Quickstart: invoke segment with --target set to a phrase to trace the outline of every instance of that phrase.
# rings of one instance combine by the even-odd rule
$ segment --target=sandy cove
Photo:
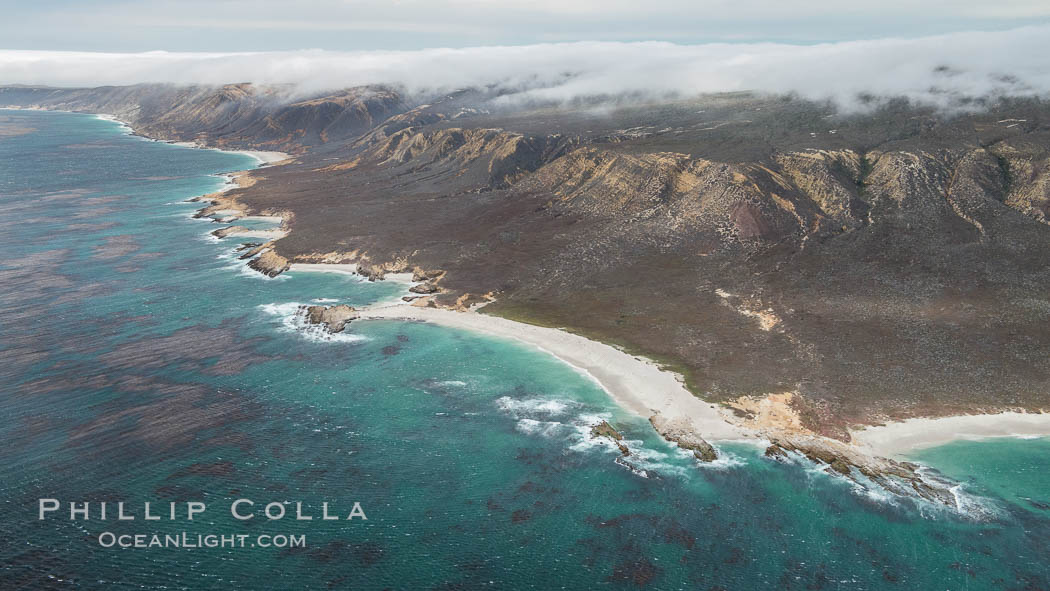
[[[244,150],[227,150],[219,148],[211,147],[194,142],[165,142],[177,146],[198,149],[213,150],[246,155],[254,158],[260,162],[263,166],[285,161],[289,160],[293,157],[286,153],[274,151]],[[121,122],[112,117],[103,117],[111,120]]]
[[[717,406],[702,401],[687,390],[676,374],[661,369],[653,362],[630,354],[610,346],[563,330],[530,325],[471,311],[465,312],[403,304],[371,306],[359,311],[362,319],[387,319],[423,321],[445,326],[518,341],[553,355],[595,381],[622,407],[646,418],[659,414],[667,421],[682,422],[703,438],[716,441],[750,439],[756,436],[726,421]]]
[[[361,319],[381,319],[422,321],[444,326],[512,340],[534,347],[557,358],[596,382],[620,406],[647,419],[657,414],[671,430],[693,433],[712,441],[755,439],[758,435],[726,421],[719,407],[703,401],[688,391],[677,374],[662,369],[653,362],[602,343],[563,330],[526,324],[473,311],[460,311],[414,305],[400,302],[380,304],[358,310]],[[326,264],[292,263],[287,272],[327,272],[357,274],[357,264]],[[412,273],[386,274],[386,280],[411,283]]]

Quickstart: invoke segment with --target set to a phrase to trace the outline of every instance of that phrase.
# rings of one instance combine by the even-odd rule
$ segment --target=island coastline
[[[681,419],[690,424],[694,433],[714,441],[745,441],[758,442],[775,439],[779,434],[766,429],[752,429],[730,420],[730,409],[708,402],[686,389],[680,376],[643,357],[632,355],[610,345],[562,330],[543,327],[476,312],[428,307],[424,298],[413,303],[397,302],[361,310],[361,318],[421,321],[522,342],[547,352],[599,384],[622,409],[649,418],[657,411],[668,419]],[[849,430],[851,441],[845,443],[810,434],[805,437],[812,441],[825,440],[837,447],[843,445],[860,456],[906,458],[910,453],[955,441],[1003,437],[1050,437],[1050,413],[995,412],[987,414],[912,418],[876,425],[859,425]],[[248,155],[259,161],[260,167],[228,173],[230,183],[218,191],[197,197],[191,201],[211,201],[232,189],[250,187],[255,181],[248,175],[259,169],[292,161],[295,156],[279,152],[243,150],[226,150],[192,142],[165,142],[182,147],[216,150]],[[359,273],[355,263],[303,263],[291,262],[288,271]],[[238,211],[237,219],[252,217],[246,206],[226,198],[212,206]],[[617,364],[625,362],[623,367],[643,370],[641,374],[655,379],[652,383],[634,379]],[[411,273],[389,273],[383,278],[412,284]],[[96,114],[101,117],[124,125],[131,133],[152,141],[161,141],[134,132],[130,125],[110,115]],[[280,215],[263,215],[271,219],[280,219],[284,229],[289,219]],[[565,346],[570,342],[581,351],[575,354]],[[668,387],[662,393],[655,384]]]

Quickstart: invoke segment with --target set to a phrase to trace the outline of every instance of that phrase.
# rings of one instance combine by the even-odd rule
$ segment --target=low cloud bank
[[[67,86],[122,85],[140,83],[217,84],[236,82],[291,85],[299,95],[365,84],[387,84],[415,94],[483,86],[504,90],[502,101],[567,101],[606,96],[689,96],[703,93],[744,90],[796,94],[813,100],[833,100],[846,110],[860,107],[864,97],[901,97],[945,108],[958,108],[969,99],[1005,96],[1050,96],[1050,27],[1038,26],[999,32],[958,33],[924,38],[857,41],[803,46],[779,44],[721,44],[681,45],[659,42],[625,43],[594,42],[408,51],[337,52],[316,50],[252,53],[188,53],[154,52],[128,54],[0,50],[0,85],[21,84]]]

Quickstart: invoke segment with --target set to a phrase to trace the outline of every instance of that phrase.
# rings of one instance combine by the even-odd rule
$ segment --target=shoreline
[[[1008,411],[994,414],[956,415],[935,418],[927,417],[914,418],[891,422],[884,425],[872,426],[850,430],[852,445],[867,452],[888,457],[907,457],[910,453],[959,441],[977,441],[996,438],[1038,438],[1050,436],[1050,413],[1027,413]]]
[[[608,345],[563,330],[532,325],[470,311],[465,312],[399,303],[358,309],[361,320],[398,320],[421,321],[515,341],[531,346],[555,357],[597,383],[621,408],[647,419],[658,413],[667,422],[685,423],[690,431],[712,442],[756,440],[760,436],[726,421],[717,405],[705,402],[687,390],[676,374],[662,369],[650,360],[635,356]]]
[[[551,355],[593,381],[622,409],[647,419],[657,411],[665,421],[683,421],[693,433],[713,442],[768,442],[781,436],[787,439],[798,438],[798,433],[779,433],[766,429],[753,429],[731,422],[726,415],[730,411],[715,403],[706,402],[687,390],[677,374],[661,368],[653,361],[627,353],[610,345],[559,329],[533,325],[470,311],[435,308],[398,301],[378,304],[358,310],[361,320],[395,320],[425,322],[493,337],[513,340]],[[823,441],[832,446],[844,446],[858,454],[872,458],[906,459],[911,453],[957,441],[970,441],[997,438],[1029,438],[1050,436],[1050,413],[1003,412],[991,414],[915,418],[850,429],[851,442],[841,442],[814,435],[803,436],[801,440]],[[356,274],[356,264],[292,263],[288,271],[327,272]],[[388,279],[402,280],[393,273]]]
[[[268,166],[287,160],[291,160],[295,156],[282,152],[274,151],[227,149],[220,148],[204,145],[194,142],[186,142],[158,140],[139,134],[134,133],[150,141],[158,141],[172,145],[194,149],[211,150],[229,153],[234,153],[249,156],[259,161],[259,167]],[[130,125],[114,117],[106,115],[95,114],[101,118],[120,123],[132,129]]]
[[[225,149],[206,145],[195,142],[176,141],[153,138],[135,131],[132,124],[112,114],[33,107],[15,106],[0,106],[0,111],[6,110],[15,111],[40,111],[90,115],[102,120],[113,122],[118,124],[127,130],[128,135],[139,137],[147,141],[157,142],[195,149],[212,150],[223,152],[242,154],[256,159],[260,163],[259,167],[266,166],[293,159],[293,155],[276,151]],[[247,172],[245,171],[232,171],[236,172]]]

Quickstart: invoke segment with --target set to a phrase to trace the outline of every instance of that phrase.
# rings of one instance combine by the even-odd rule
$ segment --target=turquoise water
[[[244,155],[182,148],[132,137],[119,125],[87,115],[5,111],[8,125],[32,131],[0,137],[0,387],[1,589],[150,589],[252,588],[465,589],[651,588],[662,589],[1037,589],[1050,587],[1047,552],[1050,541],[1050,442],[1015,440],[955,444],[921,453],[919,459],[960,483],[960,509],[942,508],[858,486],[801,462],[781,464],[763,459],[759,446],[722,446],[724,460],[704,467],[655,438],[644,420],[622,413],[593,383],[543,353],[499,340],[417,323],[355,322],[347,335],[330,341],[302,329],[293,316],[298,304],[325,299],[359,306],[400,295],[398,285],[333,274],[289,273],[271,280],[247,270],[232,252],[238,242],[207,237],[219,224],[190,218],[197,206],[184,200],[222,187],[221,173],[256,165]],[[105,548],[98,535],[113,534],[305,534],[305,548]],[[127,502],[141,516],[137,521],[37,519],[37,500]],[[237,498],[304,504],[314,521],[234,520],[227,508]],[[193,521],[142,521],[141,502],[205,501],[208,511]],[[624,430],[634,453],[625,466],[614,449],[589,439],[587,427],[603,417]],[[322,501],[344,516],[359,501],[368,520],[321,521]]]

